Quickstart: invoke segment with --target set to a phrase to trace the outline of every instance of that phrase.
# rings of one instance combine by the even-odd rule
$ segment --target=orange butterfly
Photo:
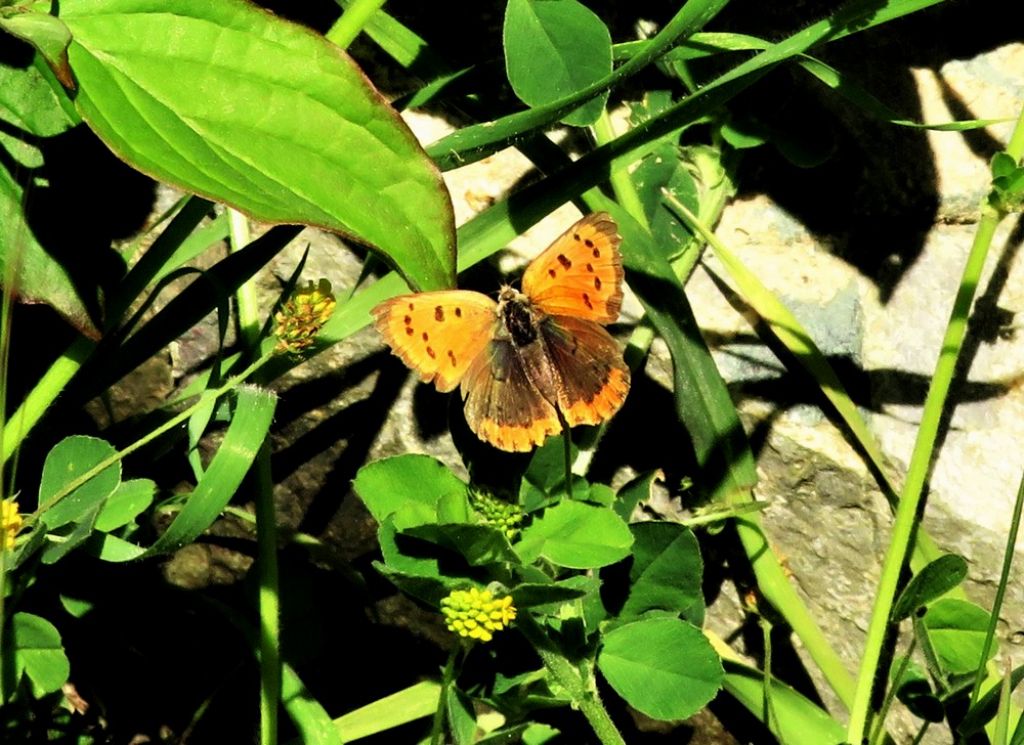
[[[616,224],[607,213],[594,213],[580,220],[530,263],[522,278],[522,293],[505,284],[496,301],[483,294],[463,289],[420,293],[391,298],[372,309],[377,328],[395,353],[426,382],[433,382],[440,392],[452,391],[460,382],[467,424],[479,438],[505,451],[527,451],[561,430],[559,411],[569,426],[598,424],[614,415],[625,399],[631,378],[618,345],[602,325],[616,321],[622,302],[623,270]]]

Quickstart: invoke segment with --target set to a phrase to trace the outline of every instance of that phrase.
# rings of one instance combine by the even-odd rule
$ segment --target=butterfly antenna
[[[573,499],[572,488],[572,466],[571,443],[570,430],[569,425],[559,407],[555,406],[556,415],[562,428],[562,434],[564,454],[565,476],[566,491],[569,499]]]

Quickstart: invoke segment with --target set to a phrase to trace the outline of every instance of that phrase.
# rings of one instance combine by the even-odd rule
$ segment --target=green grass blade
[[[441,687],[436,681],[423,681],[352,711],[334,720],[334,725],[345,741],[349,742],[383,732],[413,721],[433,715],[438,705]]]
[[[304,745],[341,745],[346,741],[340,735],[337,727],[321,704],[310,693],[291,666],[284,664],[282,670],[281,704],[300,735],[295,742]]]
[[[630,285],[638,295],[656,328],[668,345],[673,358],[678,416],[691,433],[700,463],[711,483],[707,485],[708,491],[725,504],[749,502],[756,479],[752,455],[732,400],[693,319],[678,279],[662,253],[653,245],[648,234],[623,210],[609,200],[602,201],[588,194],[588,205],[594,209],[605,209],[611,212],[619,224]],[[842,701],[848,705],[852,699],[854,682],[791,583],[762,529],[759,516],[753,515],[736,520],[737,532],[752,566],[765,599],[784,616]]]
[[[1024,508],[1024,475],[1022,475],[1015,500],[1006,540],[1000,578],[996,590],[996,594],[991,612],[989,624],[973,686],[970,702],[972,708],[977,701],[983,683],[986,676],[986,668],[984,661],[989,659],[989,655],[994,639],[1007,587],[1009,583],[1011,567],[1015,550],[1022,512]]]
[[[494,121],[466,127],[445,137],[429,146],[427,152],[443,170],[474,162],[502,148],[516,138],[524,136],[527,132],[545,127],[556,122],[582,104],[636,73],[670,48],[678,39],[688,36],[704,26],[726,5],[728,0],[689,0],[649,43],[643,50],[609,75],[558,101],[506,116]]]
[[[170,526],[149,549],[140,549],[135,556],[124,554],[120,556],[121,560],[145,558],[175,550],[193,541],[206,530],[221,513],[249,471],[268,432],[276,404],[276,396],[271,392],[244,385],[237,388],[238,398],[233,418],[221,444],[203,476]]]
[[[670,194],[666,194],[666,200],[673,210],[691,229],[702,236],[728,271],[744,299],[770,327],[780,341],[799,361],[817,381],[823,393],[849,428],[877,470],[888,477],[891,470],[877,442],[827,359],[801,324],[792,313],[714,234],[709,228],[698,221],[689,209]]]

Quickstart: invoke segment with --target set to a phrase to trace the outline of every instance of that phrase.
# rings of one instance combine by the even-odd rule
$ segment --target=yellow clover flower
[[[17,502],[11,499],[0,501],[0,531],[2,543],[0,550],[12,550],[15,546],[15,537],[22,527],[22,519],[19,513],[19,506]]]
[[[277,351],[298,354],[312,345],[316,335],[331,316],[336,306],[336,300],[332,292],[330,282],[322,277],[315,286],[311,280],[306,286],[296,290],[275,315],[276,327],[274,333],[278,340]]]
[[[475,490],[470,490],[469,497],[471,505],[480,515],[483,523],[501,530],[509,541],[514,540],[519,533],[521,524],[525,518],[525,514],[519,505],[509,503],[487,493]]]
[[[472,588],[468,590],[455,590],[441,601],[441,610],[445,618],[448,629],[462,637],[488,642],[493,638],[493,633],[507,627],[516,616],[516,609],[512,604],[511,596],[495,598],[490,591]]]

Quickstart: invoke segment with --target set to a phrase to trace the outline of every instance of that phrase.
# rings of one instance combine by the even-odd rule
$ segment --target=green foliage
[[[950,675],[969,674],[986,661],[981,657],[989,616],[985,610],[972,603],[947,597],[932,604],[923,618],[924,626],[927,630],[929,639],[944,673]],[[996,651],[989,650],[989,658]]]
[[[450,472],[422,456],[407,455],[378,461],[362,468],[355,481],[356,491],[372,513],[382,516],[379,535],[385,560],[380,570],[399,587],[436,606],[447,589],[498,583],[512,596],[520,614],[529,614],[556,639],[573,630],[610,684],[632,706],[655,718],[669,720],[689,717],[715,695],[723,674],[717,656],[698,628],[680,618],[700,597],[701,558],[694,536],[684,526],[664,524],[627,525],[611,506],[564,499],[551,506],[537,508],[520,538],[509,545],[503,533],[479,524],[481,517],[471,513],[468,525],[429,523],[448,494],[466,492]],[[602,583],[565,570],[594,570],[628,559],[630,569],[626,597],[614,628],[601,623],[611,612],[583,612],[586,605],[602,605]],[[555,467],[541,450],[528,471],[536,482],[544,482],[545,469]],[[465,707],[449,702],[449,715],[456,723],[465,720]],[[578,640],[558,654],[579,654]],[[553,686],[557,681],[556,667],[549,669]],[[410,489],[405,500],[401,488]]]
[[[344,27],[324,35],[238,0],[143,0],[21,0],[0,6],[0,41],[15,51],[0,64],[0,268],[4,299],[50,305],[79,336],[61,353],[29,364],[8,357],[8,342],[24,331],[6,303],[0,311],[0,393],[6,418],[0,440],[7,507],[0,554],[0,693],[6,706],[4,740],[34,728],[82,742],[106,741],[100,717],[84,723],[59,711],[66,682],[80,683],[76,645],[105,611],[100,573],[132,571],[200,542],[214,555],[248,539],[247,523],[257,522],[253,596],[182,592],[172,602],[214,605],[260,663],[261,742],[276,745],[281,710],[298,742],[337,745],[433,716],[433,742],[536,744],[568,735],[539,720],[552,707],[580,713],[602,744],[624,740],[596,691],[608,691],[645,716],[668,722],[689,718],[719,694],[742,704],[781,743],[883,742],[885,714],[894,699],[927,724],[946,722],[959,743],[987,734],[996,745],[1024,742],[1010,699],[1024,668],[987,676],[1000,600],[991,612],[962,599],[969,558],[939,554],[920,526],[918,507],[974,288],[998,217],[1021,209],[1023,133],[992,159],[987,213],[961,285],[902,497],[872,432],[831,364],[790,310],[712,233],[725,203],[744,187],[739,161],[769,146],[800,167],[817,167],[844,145],[826,128],[798,117],[783,127],[734,100],[783,67],[869,117],[893,126],[956,132],[990,125],[994,119],[925,123],[902,117],[846,72],[816,59],[829,43],[935,6],[940,0],[857,0],[767,39],[715,30],[728,0],[689,0],[645,38],[623,6],[612,23],[576,0],[508,0],[504,7],[499,70],[496,47],[463,68],[462,55],[424,39],[369,0],[345,0]],[[403,292],[455,287],[456,273],[485,260],[524,230],[569,200],[612,214],[620,229],[627,281],[642,309],[628,354],[636,382],[655,336],[671,354],[670,409],[690,439],[667,444],[668,458],[616,488],[587,475],[602,430],[552,436],[529,461],[488,468],[466,452],[465,472],[425,455],[406,454],[340,466],[378,528],[376,562],[356,565],[292,522],[278,536],[273,487],[288,476],[269,455],[277,400],[266,386],[303,360],[363,330],[376,303]],[[760,522],[754,448],[687,296],[686,283],[709,244],[732,282],[730,301],[757,317],[757,329],[794,356],[873,470],[898,511],[859,675],[855,682],[798,595]],[[87,131],[131,167],[189,193],[132,243],[103,246],[119,259],[93,276],[68,256],[97,248],[56,245],[45,228],[65,218],[53,204],[33,213],[33,199],[74,156],[57,145]],[[363,691],[340,702],[318,677],[362,687],[361,670],[313,670],[323,651],[362,644],[331,625],[333,600],[357,617],[381,621],[374,570],[436,617],[451,592],[471,589],[459,622],[496,607],[508,611],[488,643],[453,636],[443,679],[406,685],[422,673],[409,658],[390,662],[389,694],[367,704]],[[751,596],[765,630],[780,616],[851,715],[827,712],[772,663],[769,632],[760,668],[738,663],[730,646],[705,629],[704,563],[695,533],[651,507],[663,474],[680,468],[694,483],[671,494],[705,502],[694,521],[751,567]],[[301,329],[301,354],[274,356],[273,314],[300,280],[304,259],[289,273],[280,299],[258,309],[250,283],[299,233],[289,225],[319,226],[377,251],[359,278]],[[217,351],[169,401],[96,434],[78,433],[84,406],[209,318],[216,317]],[[440,172],[484,157],[514,143],[542,175],[454,230],[453,209]],[[457,113],[462,126],[423,148],[396,109],[426,105]],[[377,56],[365,74],[333,40],[360,34],[404,70]],[[278,582],[278,549],[302,566],[284,577],[331,575],[329,594]],[[373,84],[393,74],[422,84],[390,105]],[[248,241],[225,205],[276,227]],[[15,369],[44,370],[22,400],[6,378]],[[915,654],[893,661],[884,640],[909,629]],[[560,145],[543,135],[557,123],[588,129]],[[301,624],[282,621],[296,596],[309,602]],[[190,713],[189,732],[222,695],[212,693]],[[345,456],[374,438],[359,421]],[[519,103],[495,94],[508,83]],[[208,250],[229,238],[228,256]],[[916,574],[896,593],[908,565]],[[611,116],[621,100],[629,119]]]
[[[723,673],[720,660],[699,629],[683,621],[672,618],[650,618],[623,625],[607,633],[604,637],[598,659],[598,667],[609,683],[631,706],[656,719],[669,721],[689,717],[710,701],[720,687]]]
[[[967,561],[959,555],[944,555],[924,567],[915,575],[904,589],[894,605],[892,613],[895,621],[903,620],[919,609],[927,605],[961,584],[967,575]]]
[[[58,630],[47,620],[34,614],[19,612],[10,617],[10,625],[5,631],[5,643],[2,653],[5,675],[0,684],[0,700],[8,702],[16,686],[23,676],[29,681],[33,696],[39,697],[58,691],[68,678],[70,667]]]
[[[576,0],[510,0],[506,7],[503,36],[506,66],[509,80],[518,97],[532,107],[547,105],[574,94],[603,79],[612,72],[612,49],[609,31],[598,16]],[[574,112],[562,118],[563,123],[579,126],[593,124],[603,111],[608,95],[605,93],[589,101]]]

